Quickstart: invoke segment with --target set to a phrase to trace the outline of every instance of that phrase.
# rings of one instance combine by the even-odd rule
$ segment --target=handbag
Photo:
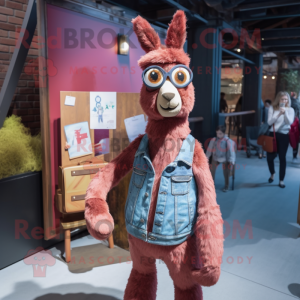
[[[275,132],[274,123],[273,126],[273,137],[264,135],[259,136],[257,142],[257,144],[262,146],[264,151],[269,152],[277,152],[277,146]]]
[[[291,127],[289,133],[289,141],[292,148],[294,149],[296,148],[298,143],[299,143],[299,119],[296,117],[294,121],[291,125]]]

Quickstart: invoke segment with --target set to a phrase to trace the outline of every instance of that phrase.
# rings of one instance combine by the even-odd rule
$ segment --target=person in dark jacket
[[[295,117],[297,117],[300,121],[300,103],[299,98],[300,97],[296,98],[296,94],[295,92],[291,92],[291,107],[294,109],[295,113]],[[293,148],[293,158],[292,163],[297,164],[299,163],[299,159],[297,157],[298,152],[299,148],[299,143],[298,143],[296,148]]]
[[[225,99],[225,93],[223,92],[221,92],[220,97],[220,112],[225,113],[229,112],[228,111],[228,107],[227,103]]]
[[[264,101],[264,105],[262,109],[262,123],[267,123],[268,119],[268,110],[272,103],[273,102],[269,99],[267,99]]]
[[[242,106],[243,98],[242,94],[241,94],[236,104],[235,111],[235,112],[239,112],[242,111]]]

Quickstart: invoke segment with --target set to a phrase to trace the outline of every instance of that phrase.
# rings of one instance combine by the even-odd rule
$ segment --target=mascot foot
[[[211,286],[217,283],[218,280],[220,276],[220,268],[218,267],[212,267],[208,266],[208,267],[201,268],[200,270],[196,270],[192,271],[192,274],[195,281],[202,286]]]
[[[143,274],[139,273],[136,269],[132,269],[125,291],[124,298],[124,300],[155,300],[156,298],[157,284],[157,275],[155,271],[155,273]]]
[[[202,290],[201,286],[197,284],[192,287],[188,289],[182,290],[176,286],[175,287],[175,300],[201,300],[203,299]]]

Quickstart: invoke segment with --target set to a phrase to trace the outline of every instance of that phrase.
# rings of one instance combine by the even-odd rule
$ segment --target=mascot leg
[[[156,300],[157,284],[157,277],[156,260],[152,257],[148,257],[144,255],[142,251],[133,244],[129,238],[130,252],[133,266],[125,291],[124,300]]]
[[[197,283],[195,281],[192,276],[192,270],[201,268],[201,262],[197,253],[197,249],[195,241],[195,236],[193,236],[172,250],[169,254],[164,257],[164,261],[169,269],[169,273],[174,282],[175,292],[175,300],[203,300],[202,290],[201,286]]]
[[[185,299],[192,300],[203,300],[202,290],[201,286],[197,284],[192,287],[188,289],[183,290],[179,288],[174,284],[175,288],[175,300],[187,300]]]

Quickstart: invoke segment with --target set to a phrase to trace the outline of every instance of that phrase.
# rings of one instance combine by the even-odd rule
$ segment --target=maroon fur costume
[[[174,283],[176,300],[202,300],[202,291],[201,286],[212,286],[219,280],[221,259],[223,252],[223,222],[219,206],[216,201],[215,189],[207,159],[200,143],[196,139],[193,162],[193,171],[198,188],[198,217],[194,228],[196,232],[182,244],[171,246],[164,246],[151,244],[136,238],[128,234],[130,250],[133,266],[125,292],[124,300],[156,300],[157,280],[157,272],[154,258],[163,260],[167,266]],[[194,105],[194,88],[191,82],[187,87],[178,89],[182,103],[182,107],[178,115],[174,117],[163,117],[158,111],[156,105],[158,90],[148,91],[143,83],[140,95],[140,104],[148,117],[148,123],[146,129],[149,140],[149,154],[156,174],[154,182],[147,228],[151,232],[154,218],[161,173],[167,165],[174,161],[181,147],[183,140],[190,134],[188,116]],[[100,240],[107,239],[113,230],[114,221],[109,212],[109,208],[106,201],[107,194],[132,168],[135,153],[143,136],[139,136],[121,153],[97,174],[91,182],[87,192],[85,208],[85,216],[88,230],[93,237]],[[147,52],[139,61],[139,65],[143,70],[150,65],[158,65],[167,71],[177,64],[183,64],[189,67],[190,57],[183,51],[183,46],[186,39],[186,17],[183,11],[176,11],[167,31],[166,46],[161,45],[159,36],[145,19],[139,16],[132,20],[134,30],[142,47]],[[174,140],[176,146],[170,151],[172,144],[164,141]],[[110,221],[99,226],[95,225],[102,220]],[[127,168],[117,168],[121,165]]]

